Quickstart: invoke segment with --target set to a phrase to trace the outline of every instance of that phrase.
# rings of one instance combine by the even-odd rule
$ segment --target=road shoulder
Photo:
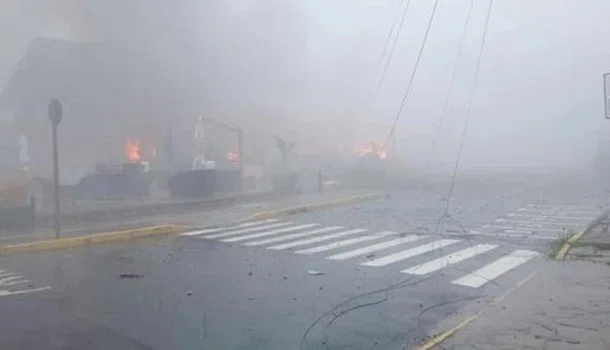
[[[540,349],[550,347],[556,349],[606,349],[610,342],[610,324],[605,318],[610,309],[610,297],[607,292],[610,287],[610,277],[599,278],[608,274],[608,265],[581,261],[565,263],[548,261],[545,267],[540,270],[534,279],[498,302],[486,306],[476,319],[442,344],[442,349],[474,349],[525,348]]]

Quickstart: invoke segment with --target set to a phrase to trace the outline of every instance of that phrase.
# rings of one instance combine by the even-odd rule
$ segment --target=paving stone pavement
[[[548,261],[531,280],[497,303],[484,307],[483,314],[436,348],[457,350],[468,349],[545,349],[560,350],[585,349],[589,350],[610,349],[610,266],[604,263],[571,260],[566,262]],[[453,322],[455,324],[469,315],[458,315]]]

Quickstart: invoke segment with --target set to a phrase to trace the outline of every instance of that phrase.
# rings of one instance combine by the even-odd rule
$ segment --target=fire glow
[[[369,143],[361,144],[357,146],[355,150],[358,154],[362,156],[369,155],[375,155],[379,157],[381,159],[386,159],[387,157],[387,153],[385,149],[383,148],[381,144],[375,142],[371,142]]]
[[[235,163],[239,162],[239,152],[235,151],[229,151],[228,153],[227,151],[226,158],[230,161]]]
[[[137,141],[132,141],[128,140],[125,145],[125,155],[128,161],[132,163],[136,163],[141,161],[141,154],[140,141],[136,140]]]

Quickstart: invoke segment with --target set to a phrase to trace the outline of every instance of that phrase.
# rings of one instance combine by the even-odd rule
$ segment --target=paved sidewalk
[[[485,307],[483,314],[437,348],[440,349],[550,349],[555,350],[582,349],[593,350],[610,348],[610,267],[605,264],[572,261],[568,263],[549,261],[547,265],[541,270],[527,283],[494,305]]]
[[[453,319],[445,320],[439,329],[449,329],[467,317],[476,314],[480,315],[436,348],[441,349],[542,349],[561,350],[584,349],[589,350],[610,349],[610,234],[607,227],[607,221],[603,221],[583,236],[572,248],[564,261],[547,260],[530,280],[485,306],[483,301]]]

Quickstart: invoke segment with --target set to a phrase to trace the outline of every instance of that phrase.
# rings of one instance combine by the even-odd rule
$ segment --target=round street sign
[[[48,116],[53,125],[56,126],[61,122],[62,118],[62,107],[61,103],[57,100],[56,99],[52,99],[49,104],[48,107]]]

